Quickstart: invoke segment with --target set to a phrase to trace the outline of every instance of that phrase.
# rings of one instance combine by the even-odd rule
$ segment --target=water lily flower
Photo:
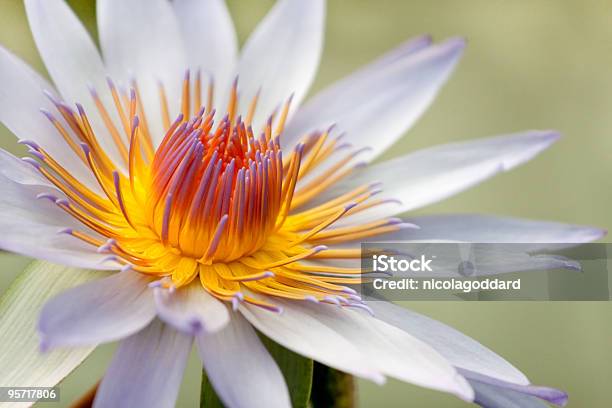
[[[257,331],[289,349],[334,368],[382,384],[387,376],[456,395],[488,407],[531,406],[539,399],[563,405],[567,396],[560,390],[533,386],[522,372],[479,343],[442,324],[389,303],[366,301],[350,287],[360,281],[359,240],[384,240],[389,234],[404,239],[447,239],[481,242],[586,242],[603,236],[597,228],[478,215],[420,216],[407,221],[393,216],[438,201],[528,161],[558,139],[554,131],[529,131],[426,149],[377,164],[368,164],[410,128],[429,105],[456,65],[466,44],[456,37],[436,44],[426,35],[409,41],[302,103],[319,65],[323,41],[325,0],[279,0],[239,51],[230,16],[222,0],[99,0],[96,5],[101,52],[64,0],[24,0],[32,33],[53,83],[48,82],[6,49],[0,49],[0,119],[30,151],[23,160],[0,150],[0,248],[78,269],[81,275],[105,269],[104,276],[62,292],[44,305],[38,326],[43,351],[94,346],[119,340],[120,344],[96,393],[95,407],[141,406],[173,407],[190,350],[195,342],[207,375],[223,403],[230,407],[288,407],[291,399],[281,371],[260,340]],[[35,377],[38,385],[53,385],[78,365],[87,352]]]

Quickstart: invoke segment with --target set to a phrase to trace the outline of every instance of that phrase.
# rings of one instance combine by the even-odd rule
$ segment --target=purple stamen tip
[[[54,194],[46,193],[39,193],[41,194],[37,194],[36,197],[37,199],[46,198],[47,200],[55,202],[56,199],[57,201],[57,196],[52,195]]]
[[[307,301],[317,304],[319,303],[318,299],[314,296],[310,295],[304,297],[304,300]]]
[[[239,305],[240,301],[235,297],[234,296],[231,300],[232,305],[232,309],[234,312],[238,310]]]
[[[265,273],[264,271],[263,278],[270,278],[275,276],[274,272],[270,271],[266,271]]]
[[[340,306],[341,304],[339,300],[334,296],[326,296],[322,299],[324,299],[324,301],[331,303],[335,305]]]
[[[132,270],[133,269],[133,265],[131,264],[127,264],[123,266],[122,266],[120,270],[122,272],[127,272]]]
[[[89,91],[92,96],[92,97],[97,98],[98,96],[97,90],[95,88],[92,84],[88,84],[87,86]]]
[[[21,139],[17,142],[20,144],[21,144],[25,145],[34,150],[36,150],[40,149],[40,146],[35,142],[31,140]]]
[[[348,211],[357,206],[358,204],[354,202],[352,202],[348,204],[345,207],[345,211]]]
[[[106,244],[104,244],[100,246],[96,249],[97,254],[98,253],[108,253],[110,251],[110,247]]]
[[[57,100],[56,100],[54,95],[49,91],[47,90],[43,90],[43,94],[55,104],[57,103]]]
[[[53,122],[56,120],[53,114],[48,111],[45,109],[40,109],[40,111],[46,118],[52,122]]]
[[[148,286],[150,288],[160,288],[162,285],[162,279],[155,281],[149,283]]]
[[[394,198],[390,198],[392,199],[388,199],[384,200],[384,203],[386,203],[402,205],[402,201],[398,199]]]
[[[243,300],[244,302],[244,296],[242,292],[236,292],[234,295],[234,297],[238,299],[238,300],[242,302]]]
[[[119,262],[119,260],[117,256],[113,255],[109,255],[109,256],[103,258],[100,262],[101,263],[107,262],[110,261],[115,262]]]
[[[328,249],[328,247],[324,245],[320,245],[313,248],[314,252],[317,253]]]
[[[61,198],[59,198],[55,200],[55,204],[60,205],[70,206],[69,205],[69,201],[67,199]]]
[[[80,146],[83,151],[86,154],[84,155],[89,155],[90,151],[90,150],[89,146],[85,143],[80,143]]]
[[[57,196],[55,196],[49,193],[41,193],[36,196],[37,199],[47,199],[53,202],[54,202],[57,200]]]
[[[348,143],[343,143],[341,144],[340,144],[335,147],[335,151],[337,151],[345,149],[352,147],[352,145]]]
[[[39,167],[40,169],[40,163],[32,158],[30,157],[22,157],[21,160],[33,166],[38,169]]]
[[[387,223],[390,225],[400,224],[404,221],[400,218],[392,217],[387,220]]]
[[[134,129],[138,127],[139,125],[139,118],[136,114],[133,119],[132,125]]]
[[[28,153],[29,153],[37,158],[41,160],[44,160],[44,155],[41,153],[35,150],[31,149],[29,149]]]
[[[349,287],[346,287],[346,286],[342,288],[342,292],[344,293],[353,294],[353,295],[357,294],[357,291]]]
[[[58,234],[65,234],[72,235],[73,233],[73,229],[71,228],[65,228],[58,231]]]
[[[372,316],[375,316],[375,314],[373,310],[368,306],[364,304],[358,303],[354,304],[350,304],[349,307],[353,307],[356,308],[361,309],[367,312]]]
[[[373,148],[370,146],[365,146],[355,151],[355,154],[358,154],[370,151],[373,151]]]

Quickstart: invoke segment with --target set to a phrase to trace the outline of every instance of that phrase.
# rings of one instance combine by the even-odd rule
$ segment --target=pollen
[[[123,93],[110,79],[107,86],[115,106],[105,106],[94,89],[91,93],[107,134],[96,135],[82,106],[71,107],[49,95],[57,112],[43,112],[78,159],[88,167],[100,188],[93,189],[74,177],[38,144],[24,140],[34,158],[24,158],[62,192],[62,197],[44,193],[37,198],[50,200],[81,223],[84,228],[63,230],[119,263],[123,273],[140,273],[150,276],[154,286],[178,290],[198,279],[203,290],[236,307],[243,301],[273,311],[280,311],[274,298],[331,303],[339,305],[366,308],[351,286],[362,282],[366,273],[357,268],[341,266],[333,260],[360,259],[360,250],[336,245],[375,237],[408,226],[397,219],[386,219],[354,225],[347,223],[338,226],[337,222],[358,212],[386,203],[375,198],[377,185],[363,185],[325,202],[314,202],[319,194],[347,176],[361,164],[356,160],[360,153],[331,135],[331,128],[306,135],[290,152],[281,150],[283,130],[291,107],[291,99],[281,104],[260,129],[254,130],[252,124],[258,98],[253,99],[243,116],[238,111],[238,80],[231,87],[229,101],[222,114],[214,109],[214,84],[209,80],[205,87],[198,71],[193,79],[188,71],[184,77],[180,114],[172,121],[164,87],[159,84],[159,105],[165,132],[158,146],[154,144],[136,81]],[[112,138],[122,162],[114,162],[99,144],[99,137]],[[109,110],[114,108],[121,123],[115,124]]]

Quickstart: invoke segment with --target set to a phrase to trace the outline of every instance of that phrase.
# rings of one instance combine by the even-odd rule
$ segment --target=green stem
[[[353,377],[350,375],[315,362],[311,397],[311,401],[313,408],[351,408],[355,407],[355,383]]]

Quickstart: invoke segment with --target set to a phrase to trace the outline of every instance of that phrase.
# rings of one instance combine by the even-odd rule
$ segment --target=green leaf
[[[290,394],[293,408],[307,408],[309,403],[313,374],[313,361],[307,358],[301,356],[287,349],[261,334],[260,335],[261,340],[277,363],[285,378]],[[204,371],[203,370],[202,380],[201,397],[200,408],[220,408],[224,407],[215,392]]]
[[[94,347],[58,350],[43,354],[39,353],[39,338],[36,328],[39,311],[48,299],[65,290],[88,281],[106,276],[108,272],[87,270],[56,265],[35,260],[20,274],[0,300],[0,372],[0,386],[26,386],[49,387],[54,386],[73,370],[93,351]],[[16,406],[10,403],[0,403],[1,408]]]
[[[313,377],[313,361],[289,350],[268,338],[262,335],[260,335],[265,346],[276,361],[284,376],[290,393],[293,408],[307,408],[310,399]]]

